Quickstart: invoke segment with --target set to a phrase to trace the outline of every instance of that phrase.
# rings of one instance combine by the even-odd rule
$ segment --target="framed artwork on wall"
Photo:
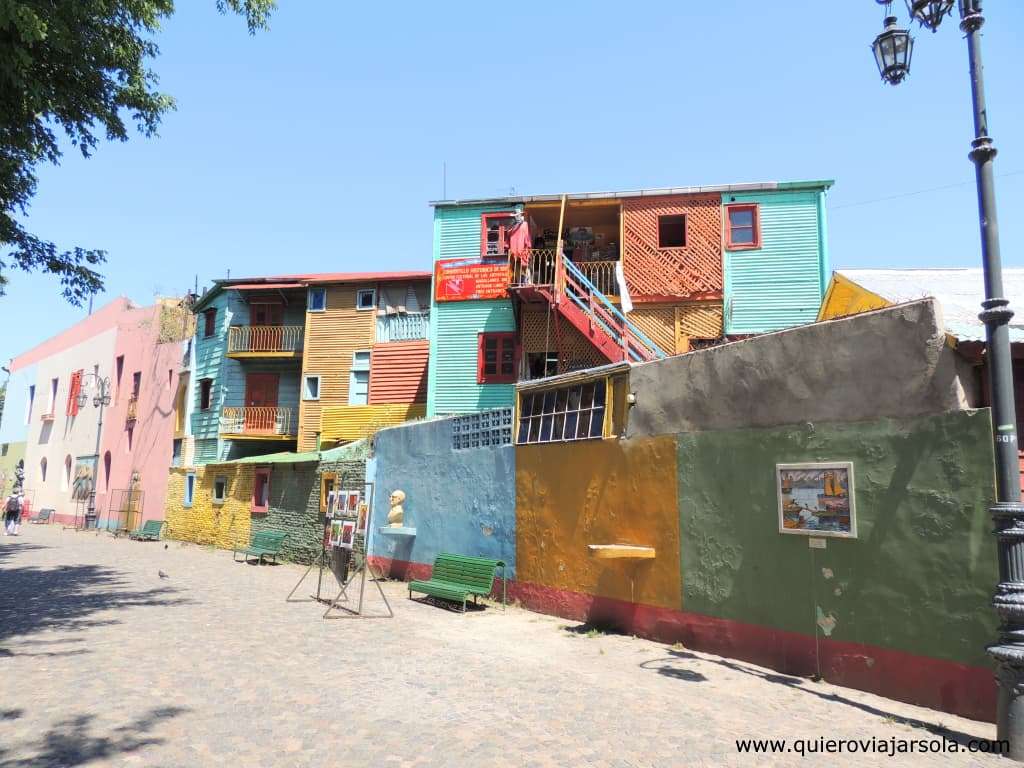
[[[776,464],[779,533],[789,534],[857,538],[853,462],[820,462],[810,463]]]

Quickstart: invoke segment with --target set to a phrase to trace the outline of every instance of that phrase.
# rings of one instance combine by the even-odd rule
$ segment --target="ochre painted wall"
[[[211,465],[198,466],[193,470],[175,468],[170,470],[166,498],[166,525],[164,533],[169,538],[229,549],[249,542],[251,526],[251,507],[254,472],[254,464]],[[212,497],[214,479],[221,475],[228,479],[227,499],[221,504],[213,504]],[[196,477],[193,505],[189,507],[183,506],[185,475],[194,470]]]
[[[667,608],[678,608],[681,600],[679,521],[677,503],[676,443],[671,436],[637,440],[606,440],[536,446],[516,446],[516,580],[557,589]],[[630,544],[656,547],[656,558],[648,560],[610,561],[591,558],[586,545],[591,544]]]
[[[843,317],[890,306],[891,302],[880,296],[863,288],[839,273],[833,275],[817,317],[819,321]]]
[[[348,404],[351,365],[355,351],[370,351],[375,337],[376,311],[356,309],[356,293],[359,288],[373,288],[374,284],[327,286],[325,312],[306,312],[303,364],[303,375],[321,375],[319,401],[300,400],[298,446],[299,451],[316,450],[316,433],[321,432],[321,411],[324,407]]]
[[[413,404],[362,405],[354,406],[340,405],[322,408],[321,440],[325,443],[354,440],[370,437],[379,429],[411,420],[424,418],[427,406],[423,403]]]

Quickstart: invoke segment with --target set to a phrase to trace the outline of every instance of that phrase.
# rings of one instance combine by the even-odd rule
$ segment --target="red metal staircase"
[[[642,362],[666,357],[665,353],[638,328],[567,258],[553,249],[532,250],[526,259],[514,254],[510,260],[510,290],[525,300],[540,300],[548,305],[586,338],[611,362]]]

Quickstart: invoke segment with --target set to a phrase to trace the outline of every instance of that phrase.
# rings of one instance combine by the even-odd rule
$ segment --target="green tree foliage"
[[[0,294],[6,282],[4,272],[12,266],[27,271],[41,271],[59,276],[65,298],[75,305],[103,289],[103,278],[95,268],[105,261],[105,251],[78,247],[62,252],[52,243],[27,231],[16,217],[24,215],[37,188],[36,170],[41,163],[60,164],[59,133],[88,158],[102,139],[127,141],[129,133],[126,122],[133,122],[142,136],[155,136],[162,114],[175,107],[173,99],[157,90],[158,78],[147,66],[160,53],[153,39],[163,21],[174,13],[174,0],[0,0]],[[275,0],[215,0],[220,13],[234,12],[245,16],[250,34],[266,27]]]

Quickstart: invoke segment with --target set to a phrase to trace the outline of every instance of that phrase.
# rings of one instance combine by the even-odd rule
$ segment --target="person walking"
[[[8,498],[5,506],[4,525],[3,535],[17,535],[18,529],[20,525],[21,505],[21,498],[19,494],[12,493]]]

